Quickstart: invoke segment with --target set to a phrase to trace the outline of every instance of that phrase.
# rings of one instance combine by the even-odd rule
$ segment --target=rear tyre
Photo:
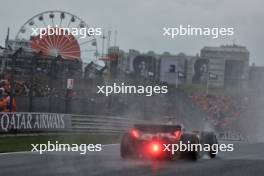
[[[203,132],[203,136],[204,144],[209,144],[210,148],[210,150],[208,154],[210,158],[214,158],[216,157],[216,153],[215,152],[217,151],[213,150],[216,148],[214,147],[218,145],[218,142],[216,136],[214,132]]]
[[[133,139],[130,134],[127,133],[123,135],[121,142],[120,149],[120,153],[121,157],[125,159],[130,158],[132,158],[136,156],[135,154],[134,145]]]
[[[194,144],[198,144],[196,145],[200,144],[199,139],[196,135],[190,134],[183,134],[182,139],[182,143],[187,145]],[[200,151],[192,150],[194,151],[186,151],[182,153],[182,156],[185,158],[195,161],[199,159],[200,155]]]

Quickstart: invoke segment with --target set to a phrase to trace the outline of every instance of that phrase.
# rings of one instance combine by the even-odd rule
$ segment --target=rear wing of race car
[[[142,134],[154,135],[159,134],[168,134],[172,136],[176,139],[180,139],[180,137],[182,133],[183,127],[180,125],[176,125],[158,124],[134,124],[134,128],[131,129],[129,133],[134,138],[139,138],[143,135]]]
[[[163,124],[165,125],[161,124],[134,124],[134,129],[136,129],[142,132],[155,133],[159,133],[159,132],[163,133],[167,133],[171,132],[180,131],[182,130],[182,126],[180,125],[171,125]]]

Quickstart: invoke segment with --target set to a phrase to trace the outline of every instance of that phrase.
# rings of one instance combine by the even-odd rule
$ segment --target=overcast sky
[[[61,10],[69,12],[78,16],[91,26],[100,27],[107,29],[118,29],[117,43],[122,50],[135,49],[144,52],[151,50],[160,53],[167,51],[174,54],[181,52],[191,55],[198,53],[203,46],[218,46],[224,44],[232,44],[235,40],[235,44],[244,45],[250,50],[250,60],[258,65],[264,65],[264,9],[264,0],[144,0],[104,0],[41,0],[0,0],[0,42],[2,46],[6,35],[7,27],[11,27],[11,38],[14,38],[16,33],[24,22],[33,16],[43,11],[52,10]],[[210,37],[179,37],[172,39],[162,36],[163,31],[163,27],[176,27],[180,25],[191,25],[197,27],[234,27],[235,35],[230,37],[214,39]]]

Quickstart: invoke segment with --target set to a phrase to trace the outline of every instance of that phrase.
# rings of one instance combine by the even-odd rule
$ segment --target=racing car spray
[[[215,133],[210,131],[187,131],[183,125],[159,124],[135,124],[133,128],[127,133],[123,137],[121,143],[121,155],[123,158],[128,157],[137,157],[164,158],[172,159],[180,157],[187,157],[196,160],[204,155],[210,156],[210,158],[214,158],[219,152],[230,152],[234,150],[234,144],[219,144],[216,137]]]

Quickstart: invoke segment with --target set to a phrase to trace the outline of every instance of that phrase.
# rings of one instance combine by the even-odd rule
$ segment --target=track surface
[[[144,161],[122,160],[119,155],[119,145],[109,145],[103,147],[103,151],[95,153],[90,153],[85,155],[81,155],[77,153],[62,152],[58,153],[53,152],[51,153],[40,155],[36,153],[29,152],[25,153],[20,153],[0,154],[0,175],[7,176],[95,176],[160,176],[192,176],[194,175],[205,176],[209,175],[216,176],[264,176],[264,143],[236,143],[234,147],[234,152],[223,152],[215,159],[201,159],[197,162],[185,161],[175,161],[171,162],[159,161]]]

